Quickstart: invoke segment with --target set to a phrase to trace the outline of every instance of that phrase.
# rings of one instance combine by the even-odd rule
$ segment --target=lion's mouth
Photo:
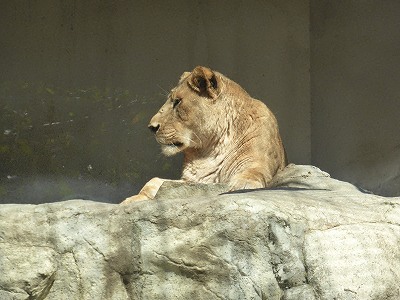
[[[183,146],[184,144],[181,142],[175,141],[177,142],[166,142],[158,141],[160,145],[161,144],[163,146],[177,147],[179,148]]]
[[[168,145],[173,146],[178,147],[178,148],[183,146],[183,143],[179,142],[174,142]]]
[[[185,148],[185,144],[181,142],[169,142],[165,143],[160,143],[163,154],[167,156],[171,156],[176,154],[184,150]]]

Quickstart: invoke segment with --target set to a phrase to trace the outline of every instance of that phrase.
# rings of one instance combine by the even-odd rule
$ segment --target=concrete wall
[[[312,130],[312,163],[329,172],[333,176],[353,183],[382,195],[400,195],[400,22],[400,2],[372,0],[366,1],[345,1],[311,0],[311,56]]]
[[[148,120],[165,99],[164,92],[175,85],[181,73],[199,65],[207,65],[240,83],[251,95],[264,101],[277,116],[290,161],[297,163],[311,163],[310,112],[309,5],[308,1],[110,1],[27,1],[2,1],[0,5],[0,36],[1,44],[0,67],[1,101],[6,114],[2,116],[3,134],[0,139],[3,146],[0,198],[16,201],[47,201],[85,194],[91,198],[111,199],[115,201],[134,192],[152,176],[178,178],[180,171],[180,159],[161,158],[159,148],[146,127]],[[62,196],[53,191],[66,190]]]

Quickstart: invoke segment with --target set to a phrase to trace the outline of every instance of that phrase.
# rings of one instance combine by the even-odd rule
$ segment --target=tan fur
[[[264,103],[251,97],[247,92],[236,83],[219,73],[204,67],[197,67],[191,72],[186,72],[182,75],[178,84],[170,93],[166,102],[151,120],[149,126],[155,133],[156,140],[161,146],[163,153],[168,156],[183,152],[184,158],[182,180],[203,183],[227,183],[231,190],[260,188],[268,187],[273,176],[287,165],[284,149],[279,132],[276,118]],[[154,197],[162,183],[162,179],[157,178],[145,185],[140,194],[127,199],[123,203]]]

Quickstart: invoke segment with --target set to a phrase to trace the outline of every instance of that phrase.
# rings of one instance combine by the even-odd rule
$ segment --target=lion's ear
[[[200,94],[203,94],[209,97],[214,98],[218,97],[219,91],[219,86],[216,75],[214,73],[211,69],[204,67],[198,66],[192,71],[191,76],[188,81],[189,86],[193,89]]]
[[[181,76],[179,80],[178,84],[182,83],[187,77],[190,77],[188,76],[192,73],[190,72],[184,72]]]

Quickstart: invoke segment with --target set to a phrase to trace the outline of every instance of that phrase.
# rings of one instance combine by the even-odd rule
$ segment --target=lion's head
[[[209,69],[204,67],[197,67],[191,72],[185,72],[181,77],[177,86],[171,90],[166,102],[157,113],[150,121],[149,127],[155,134],[157,142],[161,145],[162,151],[165,155],[170,156],[182,151],[193,149],[199,150],[205,147],[210,141],[215,133],[215,126],[219,116],[217,110],[219,105],[215,105],[223,84],[216,74]]]

